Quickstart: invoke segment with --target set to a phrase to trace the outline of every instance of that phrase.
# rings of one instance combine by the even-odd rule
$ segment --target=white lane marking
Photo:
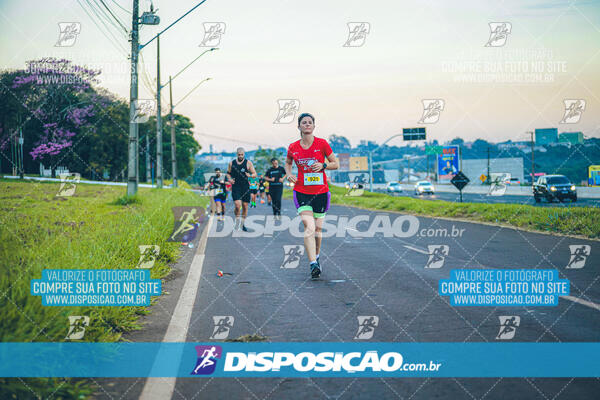
[[[203,265],[208,234],[212,226],[213,218],[209,218],[187,276],[178,301],[172,316],[166,333],[162,342],[185,342],[186,340],[194,303],[202,272]],[[155,400],[171,399],[175,388],[176,377],[156,378],[158,377],[148,377],[139,399],[144,400]],[[165,359],[161,355],[159,350],[156,360]],[[177,360],[181,359],[181,353],[176,358]],[[170,357],[173,355],[171,350]]]
[[[572,296],[560,296],[561,298],[580,304],[597,310],[600,311],[600,305],[589,301]]]
[[[405,245],[404,246],[404,247],[414,251],[419,252],[419,253],[428,255],[430,254],[429,251],[421,249],[416,247]]]

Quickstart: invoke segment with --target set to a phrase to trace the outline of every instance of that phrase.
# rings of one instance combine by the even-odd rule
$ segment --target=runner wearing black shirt
[[[272,205],[273,211],[273,215],[277,216],[281,216],[281,201],[283,189],[283,180],[286,175],[286,171],[283,167],[279,166],[278,161],[276,158],[271,159],[272,167],[267,170],[265,174],[265,180],[269,181],[269,191],[271,195]]]
[[[264,186],[265,180],[262,174],[260,174],[259,177],[259,192],[260,200],[261,204],[264,204],[265,200],[264,201],[265,193],[265,184]]]
[[[228,168],[228,177],[232,182],[232,197],[234,201],[236,221],[235,224],[235,228],[247,231],[244,225],[248,210],[248,204],[250,201],[250,187],[248,179],[250,177],[258,177],[252,163],[250,160],[245,159],[245,150],[241,147],[237,149],[237,158],[230,162]],[[240,217],[240,210],[241,212],[241,220]]]

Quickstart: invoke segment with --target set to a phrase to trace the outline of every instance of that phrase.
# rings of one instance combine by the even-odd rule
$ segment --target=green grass
[[[140,257],[138,245],[160,245],[160,254],[151,272],[152,278],[163,278],[170,273],[170,265],[179,258],[180,244],[166,242],[173,228],[173,215],[170,207],[195,205],[206,206],[207,200],[181,188],[164,190],[141,188],[135,198],[124,196],[125,187],[78,184],[72,197],[55,197],[61,183],[0,180],[0,307],[2,314],[0,328],[0,340],[4,342],[62,342],[68,333],[68,315],[84,315],[90,317],[90,323],[85,332],[84,340],[91,342],[111,342],[121,340],[123,333],[139,329],[138,318],[149,311],[144,307],[43,307],[40,298],[29,295],[30,279],[40,278],[43,269],[134,269]],[[71,380],[61,386],[62,379],[23,379],[40,397],[47,397],[60,385],[59,391],[54,394],[53,398],[76,398],[89,392],[89,381]],[[0,398],[30,398],[33,394],[21,381],[0,379]]]
[[[496,223],[525,229],[562,234],[579,235],[590,238],[600,238],[600,209],[591,207],[539,207],[515,204],[458,203],[439,200],[424,200],[405,197],[395,197],[382,193],[372,193],[367,191],[361,196],[345,196],[346,190],[335,186],[330,186],[332,197],[332,203],[351,206],[373,210],[397,211],[409,214],[425,216],[464,219],[475,221]],[[291,191],[285,190],[285,197],[291,197]]]

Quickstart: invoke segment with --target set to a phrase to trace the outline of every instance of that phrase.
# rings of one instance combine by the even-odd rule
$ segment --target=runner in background
[[[265,203],[264,196],[265,198],[265,188],[264,183],[265,185],[265,180],[262,174],[260,174],[259,177],[259,189],[260,203],[263,204]]]
[[[286,173],[285,169],[279,165],[277,158],[272,158],[271,161],[272,167],[267,170],[265,174],[265,178],[269,183],[270,193],[272,202],[273,214],[278,217],[281,215],[281,201],[283,190],[283,183]]]
[[[216,214],[219,220],[223,221],[224,217],[227,192],[226,187],[226,178],[221,172],[220,168],[215,168],[215,174],[209,179],[209,183],[211,192],[211,199],[213,199],[216,207]]]
[[[256,208],[256,199],[258,191],[258,187],[259,179],[258,177],[248,177],[250,192],[250,207]]]
[[[320,276],[322,269],[319,260],[319,254],[322,242],[322,229],[323,221],[330,204],[330,194],[325,169],[334,170],[338,168],[338,162],[328,142],[324,139],[313,136],[314,124],[314,118],[311,114],[303,113],[298,117],[298,127],[301,135],[301,139],[290,144],[287,155],[285,169],[288,180],[294,184],[293,196],[296,208],[302,219],[305,229],[304,242],[306,253],[310,262],[311,277],[314,279]],[[293,163],[297,164],[298,174],[297,178],[292,172]]]
[[[269,192],[269,188],[270,184],[269,182],[265,180],[264,184],[265,186],[265,193],[267,198],[268,206],[271,206],[271,197]]]

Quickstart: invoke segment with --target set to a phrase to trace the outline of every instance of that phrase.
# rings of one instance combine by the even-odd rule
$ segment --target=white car
[[[402,186],[397,182],[390,182],[387,184],[386,191],[389,193],[401,193],[403,190]]]
[[[415,184],[414,191],[416,196],[417,195],[422,195],[426,193],[429,194],[433,194],[435,193],[435,189],[432,183],[428,181],[420,181]]]

